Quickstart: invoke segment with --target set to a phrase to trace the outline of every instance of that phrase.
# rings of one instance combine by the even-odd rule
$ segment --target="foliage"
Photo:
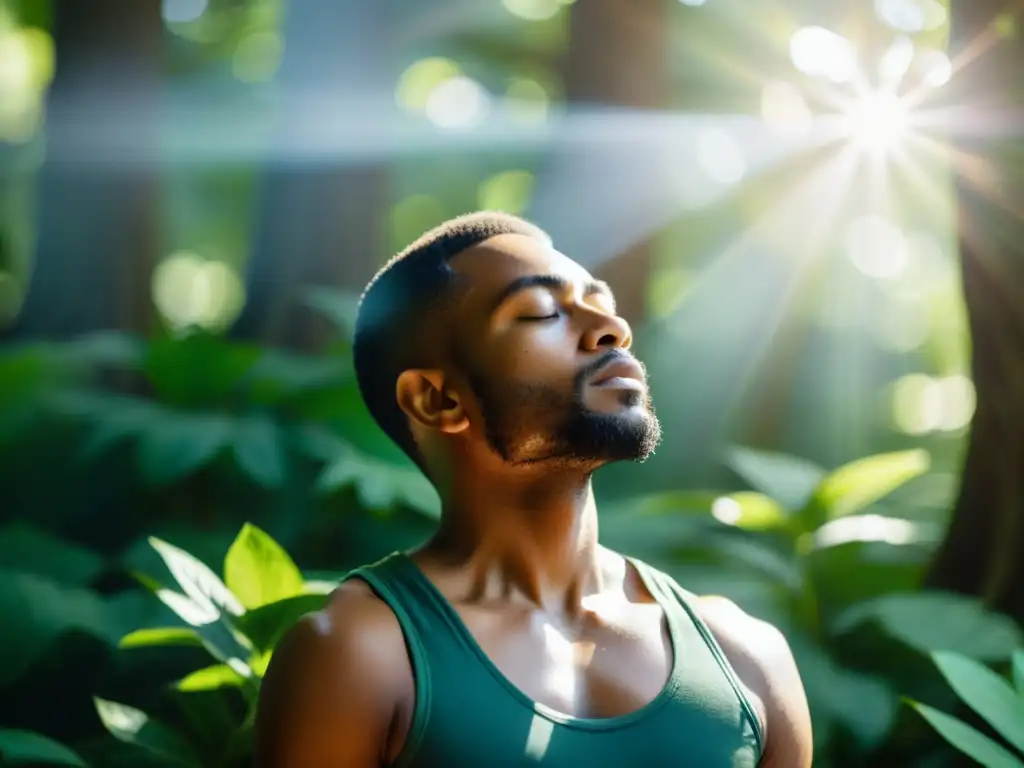
[[[1012,748],[1013,752],[962,720],[915,700],[909,702],[950,744],[987,768],[1019,768],[1024,765],[1024,651],[1018,649],[1013,655],[1012,663],[1014,684],[1012,685],[987,667],[961,654],[949,652],[935,652],[932,657],[941,674],[960,699],[981,718]]]
[[[921,451],[903,451],[866,457],[829,472],[804,459],[734,447],[727,455],[727,463],[752,489],[729,493],[667,493],[629,502],[601,523],[606,542],[667,566],[690,590],[728,595],[748,611],[783,628],[794,651],[810,701],[816,744],[816,765],[827,765],[840,752],[859,754],[861,760],[885,739],[893,727],[908,654],[954,649],[975,659],[1005,660],[1022,637],[1012,620],[986,611],[975,601],[956,595],[916,590],[918,579],[938,532],[919,523],[878,513],[871,506],[928,469],[928,455]]]
[[[151,758],[173,765],[205,766],[246,764],[249,758],[250,738],[260,680],[281,635],[304,614],[320,608],[331,585],[307,580],[281,546],[259,528],[246,523],[231,546],[223,564],[224,580],[186,551],[155,538],[149,541],[174,579],[178,591],[160,584],[151,575],[142,579],[160,601],[171,609],[180,623],[173,626],[135,630],[120,640],[123,649],[189,645],[201,647],[215,663],[193,670],[172,684],[177,692],[188,694],[235,691],[244,704],[236,719],[227,718],[222,732],[199,731],[187,723],[176,729],[127,704],[96,698],[95,707],[102,723],[114,738],[148,752]],[[184,702],[186,708],[202,706],[193,698]],[[192,723],[202,719],[202,712],[196,711]]]

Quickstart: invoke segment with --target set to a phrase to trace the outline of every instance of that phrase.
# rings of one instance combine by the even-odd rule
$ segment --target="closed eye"
[[[553,313],[553,314],[542,316],[530,316],[520,317],[519,320],[526,322],[539,322],[558,318],[560,313]]]

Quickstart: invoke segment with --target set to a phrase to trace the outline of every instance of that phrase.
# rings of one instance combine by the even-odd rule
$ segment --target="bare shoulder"
[[[761,765],[767,767],[783,766],[797,768],[811,765],[813,747],[810,717],[803,685],[788,642],[783,634],[774,626],[748,614],[730,600],[715,595],[697,598],[694,609],[708,626],[750,697],[761,719],[766,735],[765,750]]]
[[[352,580],[336,589],[322,610],[306,615],[284,636],[276,648],[261,687],[256,724],[256,765],[267,768],[316,767],[334,765],[371,766],[384,762],[392,748],[390,735],[403,697],[411,686],[411,671],[400,625],[390,608],[362,581]]]

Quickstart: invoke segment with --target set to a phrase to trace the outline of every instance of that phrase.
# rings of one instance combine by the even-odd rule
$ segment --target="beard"
[[[661,429],[648,392],[627,390],[619,393],[622,410],[614,413],[596,412],[585,405],[583,394],[588,380],[617,353],[610,353],[577,374],[570,393],[548,385],[513,380],[493,381],[481,375],[469,375],[469,380],[479,403],[489,446],[509,465],[524,465],[545,463],[570,467],[590,467],[614,461],[630,460],[642,462],[652,454],[660,441]]]

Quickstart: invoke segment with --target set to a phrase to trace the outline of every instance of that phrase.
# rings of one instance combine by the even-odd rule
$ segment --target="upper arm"
[[[811,768],[813,754],[812,728],[806,696],[796,663],[785,637],[773,626],[748,615],[732,603],[721,598],[701,598],[700,614],[709,626],[741,681],[756,699],[765,731],[765,742],[760,768]]]
[[[384,763],[388,737],[396,709],[396,670],[403,668],[393,654],[404,651],[400,629],[391,611],[359,584],[342,585],[325,609],[306,616],[284,637],[275,650],[260,691],[255,728],[255,764],[260,768],[374,768]]]

